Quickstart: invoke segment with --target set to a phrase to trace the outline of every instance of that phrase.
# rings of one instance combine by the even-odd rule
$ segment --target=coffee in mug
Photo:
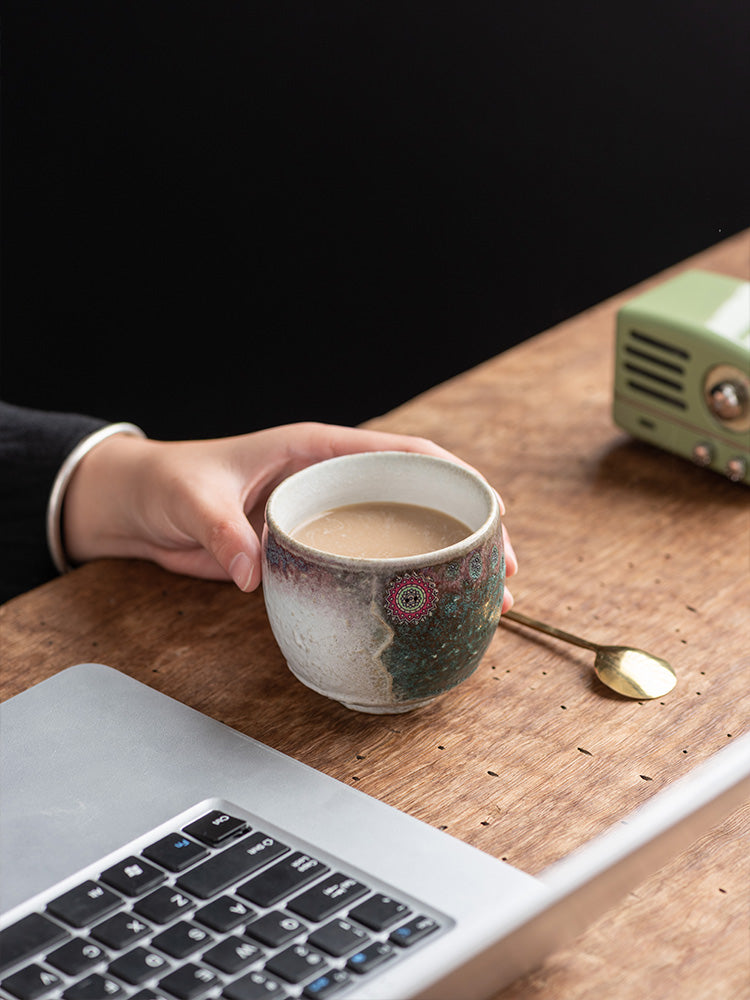
[[[333,508],[311,518],[296,528],[292,535],[298,541],[318,550],[360,558],[389,558],[421,554],[445,548],[472,534],[468,526],[447,513],[420,505],[378,501],[370,501]]]

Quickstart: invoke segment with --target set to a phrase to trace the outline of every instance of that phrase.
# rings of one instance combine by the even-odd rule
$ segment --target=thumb
[[[245,551],[240,551],[231,559],[228,569],[229,574],[238,588],[245,592],[249,592],[257,588],[260,582],[261,570],[260,551],[254,558]]]
[[[257,535],[244,515],[241,511],[239,516],[232,514],[222,516],[215,514],[206,519],[201,543],[224,571],[243,592],[250,592],[258,587],[261,577],[261,545]]]

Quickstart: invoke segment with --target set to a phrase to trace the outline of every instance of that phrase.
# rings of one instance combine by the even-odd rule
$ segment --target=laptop
[[[750,735],[741,737],[579,851],[533,877],[203,715],[104,665],[87,663],[67,669],[0,705],[0,995],[4,1000],[136,998],[142,1000],[236,1000],[335,997],[345,1000],[483,1000],[535,967],[642,880],[750,796]]]

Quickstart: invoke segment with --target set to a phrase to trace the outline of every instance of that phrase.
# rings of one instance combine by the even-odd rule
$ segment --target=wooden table
[[[261,593],[245,596],[232,586],[175,577],[147,563],[110,561],[92,564],[0,607],[1,697],[8,697],[77,661],[106,662],[210,715],[529,872],[536,872],[599,832],[748,728],[750,718],[748,601],[750,517],[747,488],[630,439],[611,423],[614,314],[632,294],[690,264],[745,277],[750,263],[750,230],[371,421],[373,427],[429,436],[479,468],[502,493],[521,569],[512,586],[518,609],[603,642],[630,642],[668,658],[679,672],[679,686],[663,700],[638,703],[608,693],[592,675],[590,654],[506,625],[500,629],[476,674],[458,689],[418,713],[389,717],[363,717],[310,692],[289,675],[268,627]],[[750,808],[746,806],[641,886],[569,948],[554,955],[539,971],[500,993],[497,1000],[575,1000],[579,998],[725,1000],[750,996]]]

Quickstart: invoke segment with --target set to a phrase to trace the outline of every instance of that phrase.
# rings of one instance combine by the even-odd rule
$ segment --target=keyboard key
[[[333,996],[351,984],[352,978],[344,970],[334,970],[319,977],[303,989],[303,996],[315,1000],[326,1000],[326,998]]]
[[[203,961],[228,974],[234,974],[245,969],[251,964],[265,956],[261,949],[245,939],[235,936],[230,936],[217,944],[203,954]]]
[[[192,964],[188,964],[173,971],[167,976],[160,980],[159,986],[180,1000],[192,1000],[205,992],[211,987],[220,982],[217,975],[207,968]]]
[[[321,862],[301,852],[296,852],[288,858],[284,859],[240,887],[237,892],[240,896],[265,907],[273,906],[296,889],[300,888],[329,871],[328,867]]]
[[[313,922],[320,922],[345,907],[368,891],[366,886],[352,878],[340,873],[336,873],[301,894],[287,904],[288,908]]]
[[[179,872],[201,859],[209,855],[209,850],[205,847],[179,833],[172,833],[143,850],[143,856],[172,872]]]
[[[244,820],[214,810],[183,828],[184,832],[212,846],[218,846],[237,836],[246,830],[248,825]]]
[[[347,963],[347,967],[360,974],[365,974],[387,961],[395,957],[397,953],[393,946],[385,942],[375,942],[366,948],[352,955]]]
[[[125,995],[123,990],[115,979],[95,973],[67,988],[61,996],[66,1000],[108,1000],[108,998],[117,998]]]
[[[89,880],[70,890],[48,904],[46,909],[54,916],[77,928],[82,928],[115,909],[122,904],[122,898],[103,886],[93,881]]]
[[[227,1000],[277,1000],[288,997],[279,982],[260,970],[259,972],[250,973],[226,987],[221,996]]]
[[[130,946],[150,933],[153,929],[145,922],[130,912],[119,912],[96,926],[90,931],[90,935],[103,944],[113,950],[120,950]]]
[[[260,832],[256,832],[187,872],[178,879],[177,884],[183,890],[202,899],[206,899],[217,893],[222,892],[235,882],[288,851],[289,847]]]
[[[196,912],[195,919],[201,923],[220,933],[227,932],[235,928],[256,916],[257,911],[246,904],[230,896],[222,896],[204,906]]]
[[[35,964],[32,964],[18,971],[1,982],[3,988],[21,1000],[35,1000],[62,983],[62,978],[52,971]]]
[[[42,914],[31,913],[0,932],[0,972],[48,948],[65,938],[70,936],[70,932]]]
[[[390,934],[390,940],[402,947],[409,947],[413,945],[438,929],[439,925],[435,920],[426,916],[419,916],[414,918],[406,924],[398,928]]]
[[[308,938],[309,942],[334,957],[340,957],[356,948],[361,950],[371,939],[362,929],[357,927],[347,920],[336,918],[315,931]]]
[[[84,938],[75,938],[47,956],[48,963],[70,976],[75,976],[101,961],[106,961],[109,957],[106,951],[99,945]]]
[[[376,894],[363,902],[349,912],[349,916],[375,931],[381,931],[407,917],[410,911],[408,906],[382,894]]]
[[[132,998],[132,1000],[169,1000],[167,993],[152,987],[146,987],[135,994]]]
[[[166,886],[162,886],[147,896],[139,900],[133,907],[137,913],[155,923],[162,924],[168,923],[175,917],[186,913],[196,905],[195,901],[176,889]]]
[[[296,918],[282,911],[272,911],[251,922],[245,929],[245,934],[272,948],[280,947],[308,929],[306,925]]]
[[[164,970],[169,965],[164,957],[142,947],[136,947],[110,964],[108,971],[113,975],[131,985],[140,985],[148,979]]]
[[[323,955],[305,943],[301,943],[289,947],[273,957],[266,963],[266,967],[271,973],[280,977],[293,984],[297,984],[312,976],[318,977],[328,971],[326,961]]]
[[[140,859],[130,856],[102,873],[101,880],[124,895],[130,897],[137,897],[153,889],[166,879],[166,875],[160,870]]]
[[[179,921],[152,939],[152,944],[173,958],[181,959],[212,943],[214,939],[205,929],[187,921]]]

